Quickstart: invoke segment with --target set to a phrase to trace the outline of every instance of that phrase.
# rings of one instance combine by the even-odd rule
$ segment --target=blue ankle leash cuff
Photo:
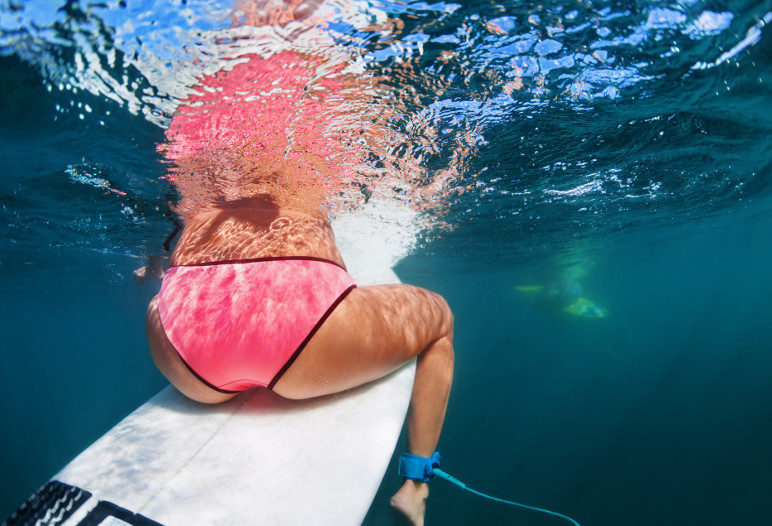
[[[399,458],[398,469],[399,476],[413,480],[424,482],[431,480],[434,476],[433,470],[439,467],[440,463],[440,454],[436,452],[429,458],[405,453]]]
[[[555,516],[567,520],[574,526],[580,526],[578,522],[568,516],[552,511],[494,497],[470,488],[463,482],[440,469],[440,454],[436,452],[429,458],[405,453],[399,458],[398,469],[398,475],[405,478],[424,482],[428,482],[436,476],[454,484],[464,490],[489,500]]]

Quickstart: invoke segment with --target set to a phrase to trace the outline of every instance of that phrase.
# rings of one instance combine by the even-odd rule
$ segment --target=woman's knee
[[[452,342],[454,332],[454,328],[455,322],[454,315],[447,301],[443,298],[445,309],[445,326],[448,337]],[[451,349],[451,355],[452,353],[452,347]]]
[[[444,370],[452,377],[455,359],[453,346],[451,336],[445,336],[436,343],[438,358]]]
[[[439,314],[439,337],[447,336],[452,342],[454,331],[454,315],[446,299],[438,293],[427,291],[433,298],[437,305],[437,309]]]

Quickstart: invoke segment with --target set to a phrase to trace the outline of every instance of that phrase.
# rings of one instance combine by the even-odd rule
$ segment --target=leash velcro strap
[[[440,454],[436,452],[429,458],[423,457],[407,453],[403,453],[398,462],[398,473],[400,477],[423,482],[427,482],[434,477],[433,469],[439,467],[440,463]]]

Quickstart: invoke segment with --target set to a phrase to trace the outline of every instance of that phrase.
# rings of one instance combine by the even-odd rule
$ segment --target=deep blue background
[[[400,266],[400,275],[446,294],[457,319],[455,384],[440,446],[445,468],[475,489],[569,514],[583,524],[609,525],[614,524],[769,524],[772,516],[767,505],[772,485],[772,454],[772,343],[770,337],[772,282],[770,275],[772,221],[734,219],[731,226],[719,219],[650,236],[637,233],[605,247],[585,290],[610,310],[607,319],[583,319],[536,309],[512,291],[529,269],[488,266],[461,272],[454,263],[414,258]],[[427,515],[430,524],[559,524],[559,520],[486,502],[439,480],[432,483]],[[366,524],[389,524],[382,510],[399,482],[392,472],[379,492]]]

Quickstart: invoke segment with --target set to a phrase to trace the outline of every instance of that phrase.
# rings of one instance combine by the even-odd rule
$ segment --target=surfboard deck
[[[133,412],[67,465],[7,520],[7,524],[117,525],[124,524],[163,524],[168,526],[206,524],[336,525],[361,524],[386,470],[405,419],[413,383],[415,363],[410,363],[383,379],[343,393],[302,401],[287,400],[265,389],[250,390],[219,406],[199,404],[188,399],[169,386]],[[409,217],[402,214],[398,221],[384,222],[384,212],[394,217],[394,208],[373,203],[366,211],[334,223],[338,244],[351,274],[359,285],[399,282],[391,267],[408,251],[411,233]]]

